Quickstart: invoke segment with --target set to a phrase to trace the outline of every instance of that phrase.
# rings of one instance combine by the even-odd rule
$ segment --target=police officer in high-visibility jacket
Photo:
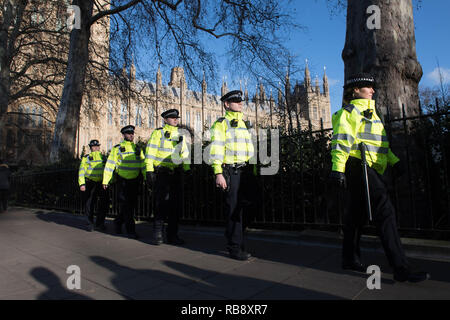
[[[184,172],[190,170],[190,154],[186,142],[185,136],[178,127],[179,111],[175,109],[169,109],[161,114],[165,124],[162,128],[158,128],[153,131],[146,147],[145,157],[147,181],[148,184],[153,184],[152,188],[154,196],[155,206],[153,232],[152,244],[159,245],[163,242],[163,229],[164,219],[168,217],[167,239],[167,243],[177,245],[181,245],[186,242],[178,236],[178,232],[179,218],[182,211],[182,194],[183,190],[182,179]]]
[[[135,230],[134,213],[136,209],[139,185],[145,177],[144,153],[138,146],[134,144],[134,133],[135,127],[131,125],[127,125],[121,129],[124,139],[121,143],[116,145],[112,148],[105,167],[103,181],[105,191],[113,176],[114,171],[116,171],[116,181],[118,200],[118,215],[115,221],[115,230],[118,234],[122,233],[122,224],[125,224],[126,231],[129,237],[137,239],[139,237]]]
[[[254,154],[254,147],[247,123],[243,121],[242,104],[242,92],[239,90],[233,90],[221,97],[226,111],[225,117],[219,118],[213,125],[211,129],[211,143],[210,147],[209,160],[212,166],[215,177],[216,186],[225,191],[224,209],[227,222],[225,234],[227,241],[227,248],[231,258],[239,260],[246,260],[251,256],[246,250],[244,243],[244,233],[248,220],[247,212],[243,212],[246,207],[245,202],[253,202],[251,188],[256,187],[251,185],[252,167],[248,163]]]
[[[106,157],[100,153],[100,142],[94,139],[90,141],[89,146],[91,152],[83,157],[78,172],[78,182],[82,193],[82,197],[85,215],[88,219],[88,230],[91,231],[94,229],[94,208],[97,200],[99,197],[99,206],[95,223],[95,228],[103,231],[106,230],[104,223],[109,204],[109,198],[107,193],[102,186],[103,173],[106,161]]]
[[[360,240],[362,228],[367,221],[367,213],[365,201],[365,193],[360,147],[362,143],[366,146],[365,156],[368,166],[367,171],[370,197],[373,219],[375,225],[389,263],[394,271],[394,280],[416,282],[425,280],[430,276],[425,272],[413,272],[405,256],[397,229],[395,211],[394,207],[389,197],[384,174],[387,166],[391,166],[395,177],[403,172],[400,160],[391,150],[384,126],[375,108],[375,102],[372,98],[375,91],[375,80],[370,75],[358,74],[347,79],[344,86],[344,106],[332,115],[333,135],[331,144],[332,170],[330,177],[330,183],[342,190],[347,189],[348,195],[344,217],[344,234],[342,256],[342,268],[366,273],[367,266],[361,262],[360,245]]]

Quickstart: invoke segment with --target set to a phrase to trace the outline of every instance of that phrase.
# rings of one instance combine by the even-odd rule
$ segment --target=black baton
[[[363,176],[365,188],[366,202],[367,211],[369,218],[370,223],[372,220],[372,216],[370,198],[369,184],[368,177],[367,165],[366,156],[367,146],[363,143],[359,143],[361,155],[362,164]]]

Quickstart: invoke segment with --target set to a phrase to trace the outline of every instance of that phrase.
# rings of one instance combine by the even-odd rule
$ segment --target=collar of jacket
[[[100,151],[93,151],[89,153],[88,156],[91,155],[93,156],[98,153],[98,154],[102,154],[101,153]]]
[[[350,101],[350,104],[352,104],[359,109],[361,113],[367,109],[370,109],[375,110],[375,100],[367,99],[355,99]]]
[[[243,119],[243,114],[242,112],[238,112],[230,111],[227,110],[225,114],[225,118],[226,118],[230,120],[234,119],[241,120]]]
[[[177,132],[178,128],[177,126],[172,126],[168,124],[165,124],[163,128],[163,129],[165,132],[168,131],[172,133]]]
[[[123,141],[119,144],[124,145],[128,145],[126,144],[134,145],[134,142],[129,141],[125,140],[121,140]]]

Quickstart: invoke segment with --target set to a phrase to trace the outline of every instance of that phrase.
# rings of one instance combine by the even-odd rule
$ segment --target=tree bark
[[[347,11],[347,19],[346,40],[342,55],[345,66],[345,80],[354,73],[365,72],[374,76],[377,82],[375,98],[377,102],[377,108],[385,117],[389,111],[390,118],[402,117],[402,106],[404,106],[406,117],[418,114],[419,103],[418,84],[422,76],[422,69],[417,59],[415,42],[412,0],[348,0]],[[380,10],[380,28],[373,28],[374,11],[367,13],[367,8],[372,5],[376,5]]]
[[[73,5],[77,5],[80,7],[81,17],[80,29],[73,29],[70,36],[70,44],[67,69],[61,100],[58,111],[55,125],[53,141],[51,146],[50,155],[50,162],[55,162],[62,159],[63,156],[72,156],[75,149],[75,140],[77,128],[80,118],[80,111],[83,97],[86,69],[89,59],[89,53],[88,49],[90,38],[90,22],[93,12],[93,1],[80,1],[73,1]]]

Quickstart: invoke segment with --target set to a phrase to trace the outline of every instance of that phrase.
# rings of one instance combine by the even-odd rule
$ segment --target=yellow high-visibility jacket
[[[85,185],[85,180],[86,178],[93,181],[98,182],[102,181],[105,164],[105,158],[100,151],[94,151],[89,154],[83,157],[79,168],[78,175],[78,180],[79,186]]]
[[[254,147],[251,135],[244,121],[242,112],[238,112],[226,111],[225,117],[220,118],[215,122],[210,130],[211,134],[210,156],[209,160],[213,168],[214,174],[222,173],[222,164],[231,164],[247,162],[254,156]]]
[[[145,172],[144,155],[143,151],[132,142],[124,140],[119,144],[115,145],[112,149],[105,166],[103,178],[103,184],[107,185],[110,181],[115,170],[117,170],[117,174],[124,179],[134,179],[138,177],[141,172],[145,178]]]
[[[375,101],[368,99],[355,99],[332,115],[333,132],[331,153],[332,159],[332,171],[345,172],[345,165],[349,156],[355,157],[361,160],[361,154],[358,146],[362,141],[367,146],[366,159],[369,166],[376,170],[379,174],[383,174],[388,164],[392,166],[400,160],[390,149],[389,144],[383,124],[375,110]]]
[[[180,165],[183,164],[183,169],[186,171],[190,169],[190,156],[185,137],[180,134],[178,127],[165,124],[163,128],[158,128],[153,131],[147,143],[145,154],[145,164],[147,172],[153,172],[155,168],[159,166],[166,167],[173,170]]]

